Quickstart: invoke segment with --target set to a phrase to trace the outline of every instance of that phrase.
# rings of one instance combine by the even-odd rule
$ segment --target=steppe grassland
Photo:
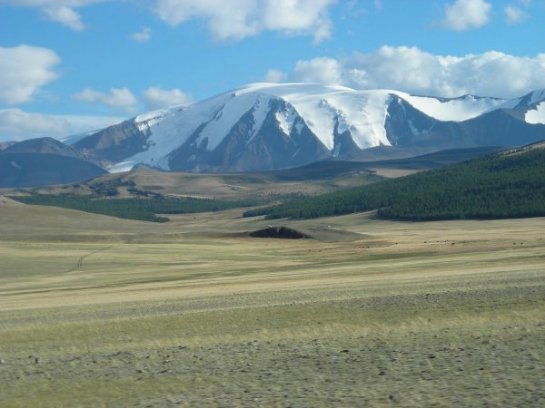
[[[311,179],[304,179],[304,175],[291,174],[292,178],[266,173],[218,175],[220,174],[168,173],[141,169],[125,174],[110,174],[99,177],[83,184],[39,187],[32,190],[36,193],[45,194],[77,194],[86,195],[93,194],[95,189],[107,189],[114,185],[120,197],[135,197],[128,187],[132,185],[144,191],[151,191],[165,195],[200,198],[233,199],[254,199],[258,197],[270,197],[293,194],[300,194],[313,195],[334,191],[340,188],[359,186],[377,179],[376,176],[365,170],[359,171],[352,174],[339,174],[331,177]],[[389,169],[377,169],[379,173]],[[392,168],[393,174],[397,171]],[[13,193],[18,194],[17,189]]]
[[[319,239],[306,241],[255,240],[238,233],[266,226],[269,221],[240,218],[240,211],[176,217],[167,225],[134,222],[51,208],[30,207],[3,200],[0,209],[0,358],[1,406],[177,406],[356,406],[473,405],[488,401],[491,405],[538,406],[545,402],[545,351],[545,245],[543,234],[545,219],[474,222],[405,223],[378,221],[368,214],[291,223],[292,227],[313,231]],[[344,230],[361,235],[359,240],[331,240],[330,231]]]

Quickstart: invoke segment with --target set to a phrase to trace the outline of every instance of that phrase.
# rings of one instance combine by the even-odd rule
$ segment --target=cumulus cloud
[[[200,19],[206,21],[207,27],[214,37],[220,40],[237,40],[256,35],[263,31],[275,31],[290,34],[312,34],[316,42],[322,41],[331,35],[331,21],[327,10],[338,0],[238,0],[235,7],[226,7],[224,0],[156,0],[155,10],[159,17],[171,25],[178,25],[193,19]]]
[[[261,23],[265,30],[279,31],[289,33],[313,33],[315,42],[320,42],[330,37],[331,33],[332,25],[327,13],[328,8],[337,1],[329,0],[264,0]]]
[[[108,93],[97,91],[90,88],[87,88],[82,91],[74,95],[74,99],[81,102],[96,103],[101,104],[114,109],[121,110],[131,113],[135,112],[137,107],[138,102],[137,99],[129,89],[125,88],[111,88]]]
[[[443,20],[444,27],[456,31],[463,31],[481,27],[489,23],[492,9],[492,5],[488,2],[484,0],[457,0],[445,7],[445,16]]]
[[[294,79],[298,81],[334,84],[339,84],[342,82],[343,70],[341,62],[332,58],[316,58],[306,61],[297,61],[294,71]]]
[[[151,38],[152,34],[152,30],[148,27],[144,27],[141,31],[134,33],[130,35],[130,38],[138,42],[143,42],[141,43],[148,42]]]
[[[357,53],[347,59],[319,58],[297,62],[288,79],[292,81],[313,82],[344,85],[357,89],[394,89],[419,94],[454,97],[469,93],[484,96],[509,97],[518,97],[532,90],[545,87],[545,54],[540,54],[534,57],[520,57],[494,51],[460,56],[437,55],[423,51],[415,47],[398,47],[384,46],[375,52],[369,53]]]
[[[312,35],[316,43],[330,37],[332,28],[329,12],[330,7],[340,0],[237,0],[235,5],[228,4],[223,0],[152,0],[154,11],[162,20],[173,26],[181,24],[193,19],[197,19],[205,21],[207,28],[217,40],[238,40],[256,35],[264,31],[279,32],[290,35]],[[47,19],[60,23],[76,31],[81,31],[85,29],[85,25],[78,10],[83,7],[103,2],[124,0],[0,0],[0,5],[5,4],[18,7],[38,8]],[[151,33],[147,28],[141,32],[133,34],[132,38],[138,41],[148,41]]]
[[[0,141],[16,141],[40,137],[52,137],[58,139],[71,135],[83,133],[102,128],[121,122],[123,119],[118,117],[102,116],[49,115],[27,112],[16,108],[14,109],[4,109],[0,110]]]
[[[39,9],[46,18],[50,20],[64,25],[76,31],[82,31],[85,27],[80,14],[75,10],[78,8],[101,2],[110,1],[112,0],[0,0],[0,4],[6,4],[21,7],[30,7]]]
[[[158,87],[150,87],[143,93],[143,97],[146,109],[153,110],[175,105],[188,105],[192,103],[192,99],[191,95],[185,93],[178,89],[164,90]]]
[[[85,27],[81,19],[81,16],[74,9],[64,6],[59,7],[47,7],[42,10],[43,14],[49,19],[56,22],[60,23],[76,31],[83,31]]]
[[[274,69],[270,69],[266,72],[264,80],[267,82],[273,82],[273,83],[286,81],[285,80],[287,79],[287,74],[279,70]]]
[[[56,79],[58,76],[54,70],[55,66],[60,63],[61,59],[54,51],[46,48],[21,45],[20,46],[8,48],[0,47],[0,102],[11,105],[27,102],[31,101],[40,88],[45,85]]]

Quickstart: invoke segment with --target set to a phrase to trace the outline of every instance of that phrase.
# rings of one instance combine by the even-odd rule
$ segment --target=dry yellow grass
[[[423,170],[421,169],[408,169],[400,168],[378,167],[372,167],[368,169],[376,173],[376,175],[387,178],[395,178],[402,177],[417,173]]]
[[[175,216],[169,224],[142,223],[60,209],[26,206],[0,198],[0,360],[0,382],[8,385],[0,391],[0,406],[302,406],[477,406],[486,401],[495,406],[538,406],[544,402],[545,354],[542,345],[545,340],[545,219],[411,223],[381,221],[368,214],[286,223],[293,227],[313,232],[318,239],[294,241],[248,238],[239,233],[265,227],[270,221],[241,218],[238,209],[212,214]],[[347,239],[335,231],[347,231]]]
[[[139,169],[128,173],[108,174],[94,179],[89,182],[72,186],[68,185],[39,187],[31,190],[37,193],[48,194],[89,194],[93,193],[92,187],[109,186],[115,186],[120,197],[133,196],[128,187],[128,183],[132,184],[141,190],[150,191],[161,194],[187,197],[229,199],[252,198],[263,196],[294,194],[301,194],[314,195],[333,191],[341,187],[359,186],[367,183],[372,179],[377,179],[366,172],[330,177],[307,180],[282,178],[273,173],[254,173],[226,174],[182,173],[160,172],[147,169]],[[15,194],[20,192],[14,189]]]

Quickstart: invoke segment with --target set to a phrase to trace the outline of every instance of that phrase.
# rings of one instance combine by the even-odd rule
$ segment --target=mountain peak
[[[418,96],[394,90],[355,90],[344,86],[304,83],[278,83],[261,82],[249,84],[184,107],[179,106],[140,115],[132,120],[97,133],[79,141],[76,145],[111,161],[110,171],[125,171],[140,163],[165,170],[202,171],[240,171],[277,169],[303,165],[319,159],[357,157],[362,150],[378,146],[396,146],[426,145],[438,148],[482,145],[488,136],[482,137],[483,130],[475,130],[477,137],[459,123],[475,120],[484,114],[498,109],[505,101],[501,99],[466,95],[456,98],[441,98],[429,96]],[[498,146],[497,140],[490,143]]]
[[[64,144],[57,140],[50,137],[42,137],[23,141],[12,144],[3,151],[5,153],[42,153],[55,154],[70,157],[80,157],[79,152],[73,148]]]
[[[532,105],[545,101],[545,89],[539,89],[533,91],[527,95],[526,96],[529,100],[529,105]]]
[[[234,94],[239,95],[247,93],[259,92],[281,97],[294,93],[297,94],[303,93],[308,94],[322,94],[332,92],[358,92],[351,88],[340,85],[332,85],[316,83],[285,83],[263,82],[257,82],[244,85],[232,91]]]
[[[512,99],[505,102],[502,106],[502,108],[509,109],[519,109],[534,108],[540,103],[545,101],[545,89],[538,89],[528,93],[521,97]]]

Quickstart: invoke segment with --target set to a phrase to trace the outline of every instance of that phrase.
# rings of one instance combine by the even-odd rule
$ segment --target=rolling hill
[[[545,216],[545,143],[538,143],[526,147],[508,150],[465,162],[448,166],[444,168],[365,186],[340,191],[310,198],[301,198],[277,206],[245,212],[245,216],[264,215],[268,218],[313,218],[374,210],[378,210],[378,215],[385,218],[418,221],[448,219],[482,219]]]
[[[90,179],[106,173],[105,170],[90,162],[77,158],[53,154],[35,153],[0,153],[0,188],[13,188],[45,186],[78,182]]]
[[[38,138],[10,144],[0,151],[0,188],[9,188],[32,187],[73,183],[87,180],[105,174],[105,170],[96,164],[88,160],[76,149],[51,138]]]

